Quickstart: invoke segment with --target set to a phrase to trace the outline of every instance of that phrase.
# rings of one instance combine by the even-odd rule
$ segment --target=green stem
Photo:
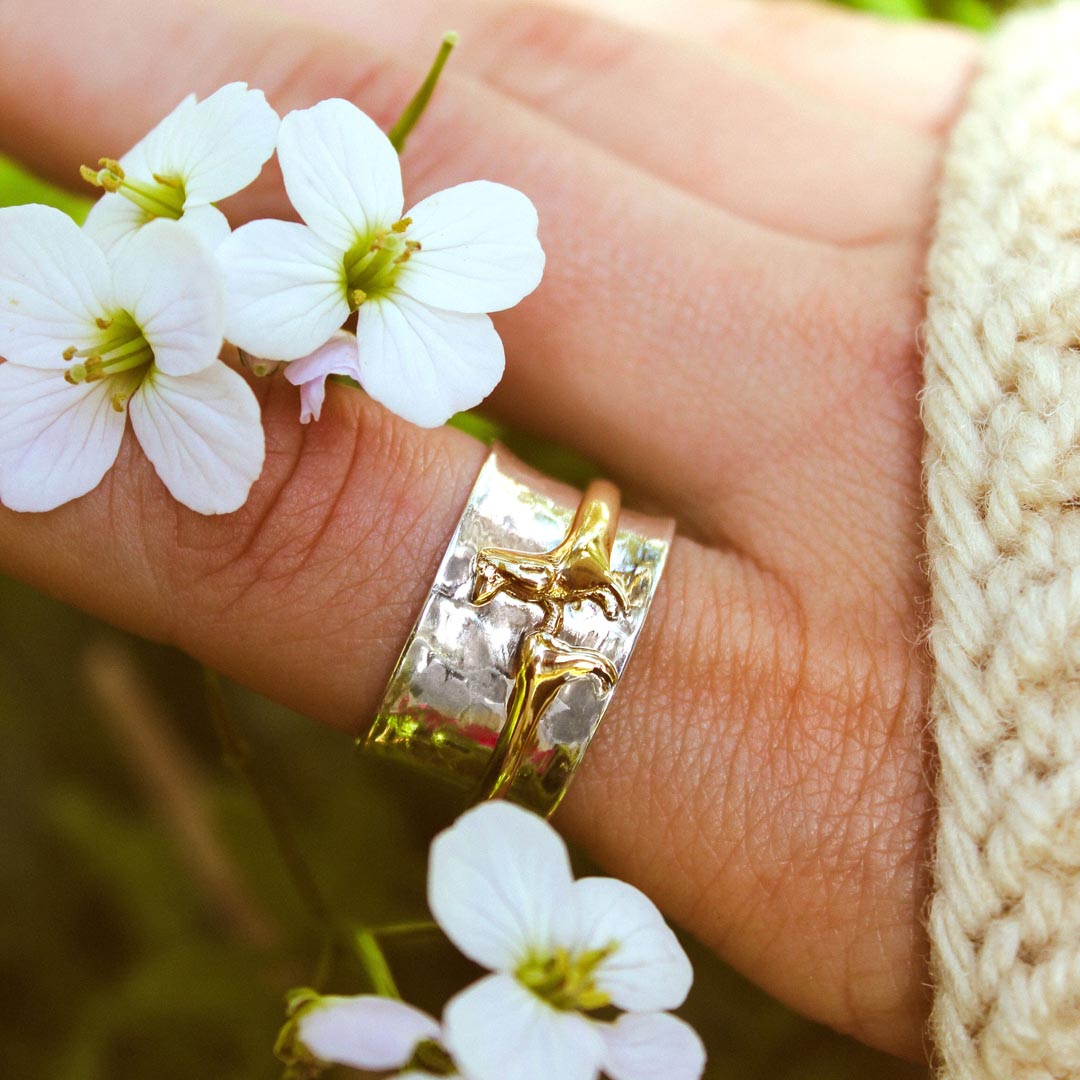
[[[207,703],[226,764],[244,778],[263,814],[294,888],[312,920],[326,932],[319,958],[314,985],[320,992],[328,980],[339,942],[349,946],[362,964],[376,994],[401,999],[390,968],[376,937],[424,933],[436,924],[419,922],[392,924],[379,928],[354,930],[345,926],[334,916],[321,891],[272,788],[253,766],[249,749],[235,731],[219,675],[204,665],[203,669]]]
[[[338,943],[335,935],[328,933],[321,948],[312,984],[312,988],[320,993],[324,993],[334,967]]]
[[[435,59],[426,77],[415,95],[392,128],[388,136],[390,141],[399,154],[403,151],[406,139],[422,115],[426,108],[448,58],[458,40],[457,32],[450,31],[444,35]]]
[[[367,932],[377,939],[384,940],[390,938],[415,937],[424,937],[438,935],[442,933],[441,929],[438,924],[430,920],[403,922],[365,928]]]
[[[400,995],[384,953],[375,936],[369,929],[356,930],[353,936],[354,951],[364,967],[376,994],[381,996],[400,1000]]]

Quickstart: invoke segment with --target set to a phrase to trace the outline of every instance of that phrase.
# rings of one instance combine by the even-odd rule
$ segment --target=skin
[[[0,147],[46,175],[73,182],[79,164],[124,151],[191,89],[202,95],[235,78],[263,88],[280,113],[332,95],[352,98],[388,128],[414,89],[443,29],[457,27],[464,42],[404,158],[407,203],[466,179],[487,178],[520,187],[537,203],[549,264],[543,286],[514,311],[495,317],[508,349],[507,377],[486,405],[493,416],[591,455],[639,507],[676,516],[680,534],[636,656],[557,822],[613,873],[645,889],[671,917],[773,993],[813,1017],[899,1055],[922,1057],[927,975],[922,917],[933,810],[925,739],[928,662],[920,641],[926,598],[921,556],[919,282],[943,141],[977,56],[975,41],[944,27],[904,26],[811,6],[701,0],[665,4],[662,20],[644,4],[598,0],[573,12],[501,2],[278,0],[276,5],[38,1],[0,0]],[[129,434],[118,464],[95,493],[46,516],[0,512],[0,569],[123,627],[175,645],[252,687],[327,724],[356,733],[372,714],[486,452],[457,430],[416,430],[353,390],[332,386],[321,424],[300,428],[296,390],[276,378],[259,383],[270,447],[266,471],[241,513],[206,520],[171,502]],[[251,192],[225,206],[234,221],[289,212],[272,168]]]

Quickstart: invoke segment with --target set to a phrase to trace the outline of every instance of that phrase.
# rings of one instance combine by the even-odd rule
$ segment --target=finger
[[[575,447],[670,508],[698,533],[713,536],[716,526],[704,497],[717,481],[716,426],[727,432],[723,447],[751,446],[762,426],[776,423],[776,365],[818,361],[805,328],[819,323],[823,285],[853,272],[834,249],[784,237],[727,215],[634,170],[485,88],[459,80],[443,87],[407,160],[413,197],[475,177],[502,180],[528,193],[539,206],[543,239],[552,253],[538,294],[499,319],[510,357],[506,379],[492,403],[498,414]],[[153,22],[155,38],[178,41],[179,57],[167,83],[134,27],[117,41],[113,19],[131,18],[124,3],[81,14],[58,2],[39,6],[34,23],[14,18],[1,28],[0,128],[34,164],[60,170],[132,143],[170,108],[189,84],[202,93],[227,80],[246,77],[283,110],[337,93],[361,97],[386,126],[416,85],[417,74],[339,35],[257,17],[242,22],[231,9],[201,8],[197,17],[174,4],[142,5],[140,17]],[[116,65],[147,91],[118,110],[114,91],[82,64],[84,55],[109,47]],[[47,94],[26,94],[45,70],[65,87],[70,104],[63,110]],[[243,209],[287,213],[279,188],[265,187]],[[688,453],[698,454],[707,466],[693,475],[683,465]]]
[[[646,0],[565,0],[574,6],[658,32],[672,34],[746,59],[762,71],[772,72],[825,100],[873,118],[902,124],[919,133],[941,133],[951,124],[979,54],[979,37],[962,29],[935,22],[887,18],[811,0],[674,0],[661,6]]]
[[[275,0],[283,8],[349,31],[407,55],[423,56],[450,24],[463,34],[454,64],[629,162],[739,216],[794,235],[851,245],[922,229],[937,158],[936,140],[820,102],[800,88],[715,51],[711,53],[668,36],[642,32],[617,22],[548,5],[507,0],[409,0],[358,5],[342,0]]]
[[[919,1021],[918,876],[923,787],[907,745],[879,737],[885,712],[856,740],[824,689],[800,684],[794,623],[782,591],[741,560],[678,539],[633,662],[567,807],[567,823],[616,873],[642,885],[676,918],[797,1008],[884,1046],[911,1051]],[[0,569],[134,632],[172,644],[259,692],[351,733],[361,733],[371,718],[483,458],[484,448],[455,430],[421,431],[393,418],[360,393],[332,385],[319,426],[300,429],[291,392],[277,380],[261,385],[269,448],[267,468],[243,511],[225,518],[200,518],[171,501],[132,439],[98,491],[49,515],[17,515],[0,509]],[[797,727],[811,710],[815,719],[802,736]]]

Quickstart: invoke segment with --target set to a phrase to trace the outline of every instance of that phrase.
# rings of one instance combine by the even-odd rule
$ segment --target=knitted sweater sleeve
[[[929,916],[936,994],[933,1027],[943,1080],[1061,1080],[1080,1077],[1080,3],[1013,16],[988,43],[985,62],[947,151],[936,235],[929,260],[924,402],[929,564],[934,600],[930,639],[936,667],[932,710],[939,760],[935,891]]]

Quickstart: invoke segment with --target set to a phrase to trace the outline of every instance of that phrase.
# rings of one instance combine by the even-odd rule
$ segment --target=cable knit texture
[[[928,545],[935,606],[930,639],[936,663],[933,715],[940,762],[935,894],[930,916],[936,998],[933,1024],[942,1077],[951,1080],[1063,1080],[1080,1077],[1080,4],[1014,16],[995,35],[947,155],[937,234],[930,258],[924,414],[927,431]]]

